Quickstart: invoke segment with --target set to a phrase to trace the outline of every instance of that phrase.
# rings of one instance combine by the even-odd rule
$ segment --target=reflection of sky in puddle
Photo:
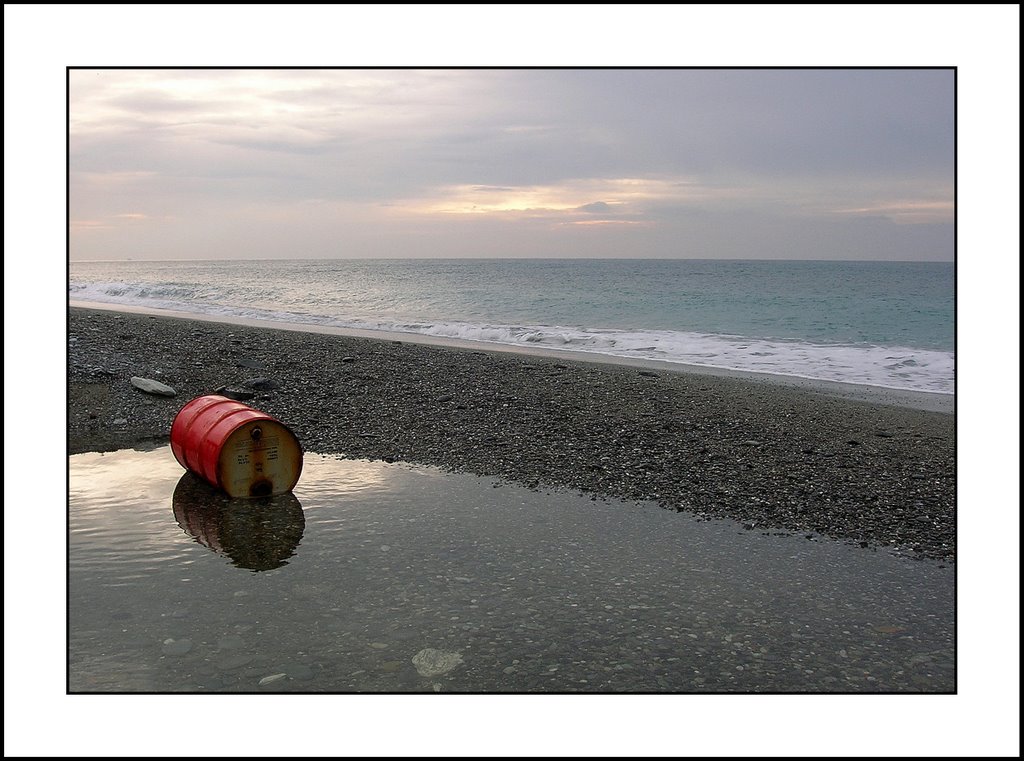
[[[71,459],[70,497],[72,501],[87,501],[95,507],[103,503],[116,512],[127,501],[141,501],[164,498],[168,479],[176,483],[184,471],[172,456],[163,456],[170,452],[162,448],[153,452],[124,451],[113,453],[89,453],[74,455]],[[325,461],[337,462],[336,458],[306,453],[303,474],[294,492],[316,494],[328,491],[334,494],[344,494],[387,487],[387,472],[381,468],[381,464],[363,460],[345,460],[343,468],[324,469],[317,466]]]
[[[245,691],[684,691],[949,691],[952,687],[952,569],[834,542],[748,532],[731,522],[706,522],[648,505],[601,502],[571,493],[546,494],[428,468],[306,455],[303,475],[292,496],[276,501],[229,500],[184,474],[167,449],[79,455],[70,457],[70,657],[72,690]]]
[[[69,502],[81,507],[72,536],[83,540],[83,551],[99,542],[114,541],[119,546],[118,557],[125,565],[129,578],[140,570],[131,565],[132,560],[147,562],[178,557],[159,531],[150,530],[164,522],[158,508],[167,501],[169,487],[174,493],[174,514],[180,527],[198,542],[252,570],[269,570],[286,562],[288,535],[277,541],[278,550],[272,553],[266,544],[275,529],[252,520],[253,511],[276,505],[276,510],[266,511],[277,522],[276,531],[296,535],[292,548],[298,544],[303,507],[294,494],[310,495],[308,509],[319,509],[326,504],[317,497],[362,494],[387,487],[387,474],[380,465],[368,461],[346,460],[344,467],[321,467],[328,457],[306,454],[303,478],[293,494],[270,500],[233,500],[188,475],[166,450],[151,452],[85,453],[71,457]],[[263,561],[255,557],[256,549],[244,546],[258,544],[263,536]],[[225,529],[230,537],[228,551],[221,544]],[[295,502],[290,511],[281,504],[285,499]],[[280,564],[270,558],[279,555]],[[103,559],[92,557],[92,563]],[[292,513],[291,520],[283,511]]]

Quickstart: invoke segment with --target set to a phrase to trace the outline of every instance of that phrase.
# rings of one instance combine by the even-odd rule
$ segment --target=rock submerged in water
[[[432,648],[427,648],[420,651],[412,658],[412,662],[420,676],[427,677],[439,676],[448,672],[463,662],[461,655],[455,652],[437,650]]]
[[[193,644],[191,638],[184,638],[176,640],[172,638],[168,638],[163,641],[162,647],[162,651],[165,655],[176,656],[181,656],[186,654],[191,651]]]
[[[155,380],[134,376],[131,379],[131,384],[142,391],[148,393],[168,397],[173,397],[177,394],[173,388]]]

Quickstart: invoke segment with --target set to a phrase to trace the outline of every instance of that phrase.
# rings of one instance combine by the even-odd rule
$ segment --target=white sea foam
[[[234,298],[230,287],[198,286],[171,283],[153,285],[99,282],[70,284],[69,295],[71,299],[253,319],[416,334],[535,348],[548,348],[774,374],[901,389],[949,394],[954,392],[954,357],[952,352],[895,346],[818,344],[800,341],[669,330],[620,330],[579,326],[510,325],[447,321],[413,321],[398,319],[373,319],[357,316],[331,316],[306,312],[237,305],[254,301],[250,298]]]
[[[391,326],[387,328],[439,336],[505,344],[545,347],[634,358],[651,359],[710,367],[741,370],[911,390],[952,393],[954,364],[952,353],[900,347],[833,345],[816,345],[803,342],[760,339],[690,332],[641,330],[637,331],[593,330],[566,327],[479,325],[459,323],[436,323],[414,326]]]

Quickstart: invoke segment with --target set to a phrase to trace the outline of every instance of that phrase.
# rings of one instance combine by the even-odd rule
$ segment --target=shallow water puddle
[[[185,691],[304,692],[950,692],[954,691],[954,569],[827,540],[761,534],[729,521],[704,522],[650,505],[597,501],[571,492],[543,493],[425,467],[331,458],[307,452],[302,477],[292,496],[232,502],[183,471],[167,449],[70,456],[69,688],[73,692]]]

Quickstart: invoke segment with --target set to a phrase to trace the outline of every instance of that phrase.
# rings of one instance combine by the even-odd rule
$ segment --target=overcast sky
[[[117,259],[409,257],[629,257],[953,260],[954,75],[951,69],[617,69],[421,69],[207,70],[77,69],[70,71],[70,251],[72,260]]]

